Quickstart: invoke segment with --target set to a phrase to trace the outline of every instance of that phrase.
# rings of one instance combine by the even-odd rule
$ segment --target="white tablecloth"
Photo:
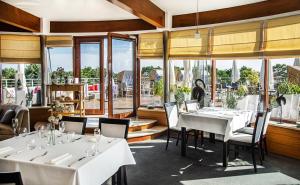
[[[227,141],[233,132],[247,125],[251,119],[252,113],[254,112],[250,111],[228,110],[220,108],[210,108],[206,107],[195,112],[185,113],[180,114],[178,124],[177,122],[177,127],[184,127],[203,131],[218,134],[223,135],[224,141]]]
[[[38,138],[37,134],[25,136],[27,137],[17,137],[0,142],[0,149],[4,147],[10,146],[16,151],[20,151],[25,150],[21,153],[5,158],[3,157],[7,154],[0,154],[0,171],[20,171],[25,185],[99,185],[103,183],[115,173],[122,165],[134,165],[135,161],[129,148],[128,144],[125,139],[108,138],[102,136],[99,147],[100,152],[96,156],[88,157],[76,163],[70,167],[67,165],[86,155],[85,151],[90,148],[95,143],[89,142],[88,137],[83,135],[84,138],[71,143],[59,144],[52,146],[48,146],[44,149],[37,148],[33,150],[28,150],[26,147],[26,143],[33,138],[39,139]],[[58,165],[51,165],[46,163],[53,159],[65,153],[72,154],[71,158]],[[32,158],[48,150],[48,154],[44,157],[38,158],[32,162],[28,161]]]

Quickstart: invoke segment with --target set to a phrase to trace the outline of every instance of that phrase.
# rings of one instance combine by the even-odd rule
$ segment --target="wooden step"
[[[135,132],[128,133],[128,142],[135,142],[139,141],[150,140],[160,136],[164,134],[167,129],[167,127],[165,126],[155,126],[151,128],[139,131],[135,131]]]

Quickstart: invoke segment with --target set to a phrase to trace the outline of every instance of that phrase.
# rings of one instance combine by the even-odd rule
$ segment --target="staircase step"
[[[135,132],[128,133],[128,142],[132,142],[148,140],[153,139],[163,134],[167,129],[167,127],[165,126],[153,126],[152,128],[139,131],[135,131]]]
[[[141,131],[152,128],[152,127],[156,125],[157,121],[155,120],[147,119],[131,118],[130,119],[130,124],[128,132],[130,133],[134,132]]]

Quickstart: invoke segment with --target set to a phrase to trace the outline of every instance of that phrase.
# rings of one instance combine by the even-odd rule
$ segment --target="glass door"
[[[137,79],[136,66],[136,39],[126,35],[117,34],[113,33],[109,33],[108,36],[108,99],[108,111],[109,117],[117,117],[119,118],[133,116],[136,109],[136,83]]]
[[[77,55],[75,56],[75,60],[79,69],[75,71],[75,77],[78,76],[80,77],[80,81],[84,84],[84,101],[86,114],[91,115],[95,115],[104,114],[104,60],[103,62],[104,47],[103,38],[95,37],[75,37],[75,43],[76,41],[75,47]]]

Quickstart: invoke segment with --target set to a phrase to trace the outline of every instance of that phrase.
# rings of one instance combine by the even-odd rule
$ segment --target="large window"
[[[201,79],[204,83],[201,85],[205,92],[204,106],[207,106],[211,97],[211,60],[171,60],[170,63],[170,72],[169,76],[170,84],[170,100],[179,102],[181,105],[183,101],[191,99],[191,94],[193,87],[195,87],[195,79]]]
[[[32,105],[41,104],[41,64],[1,64],[1,69],[2,97],[2,103],[14,103],[19,104],[26,105],[26,97],[31,91],[33,96],[32,99]]]
[[[283,120],[287,120],[295,122],[300,120],[299,116],[300,106],[300,64],[299,59],[289,58],[285,58],[281,59],[271,59],[270,62],[271,71],[270,72],[269,88],[271,93],[270,101],[272,109],[272,115],[271,113],[272,118],[278,121]],[[282,106],[280,106],[276,100],[278,97],[276,93],[283,96],[285,100],[280,101]]]
[[[262,98],[261,94],[263,87],[264,82],[264,78],[262,66],[262,60],[247,60],[216,60],[217,78],[217,88],[215,106],[230,108],[235,108],[243,110],[249,110],[256,111],[261,108],[262,104]]]
[[[141,92],[140,99],[140,104],[143,106],[162,106],[164,102],[163,100],[164,96],[164,80],[163,73],[164,75],[163,60],[161,59],[141,59],[140,62],[140,74],[141,78],[140,85]]]

